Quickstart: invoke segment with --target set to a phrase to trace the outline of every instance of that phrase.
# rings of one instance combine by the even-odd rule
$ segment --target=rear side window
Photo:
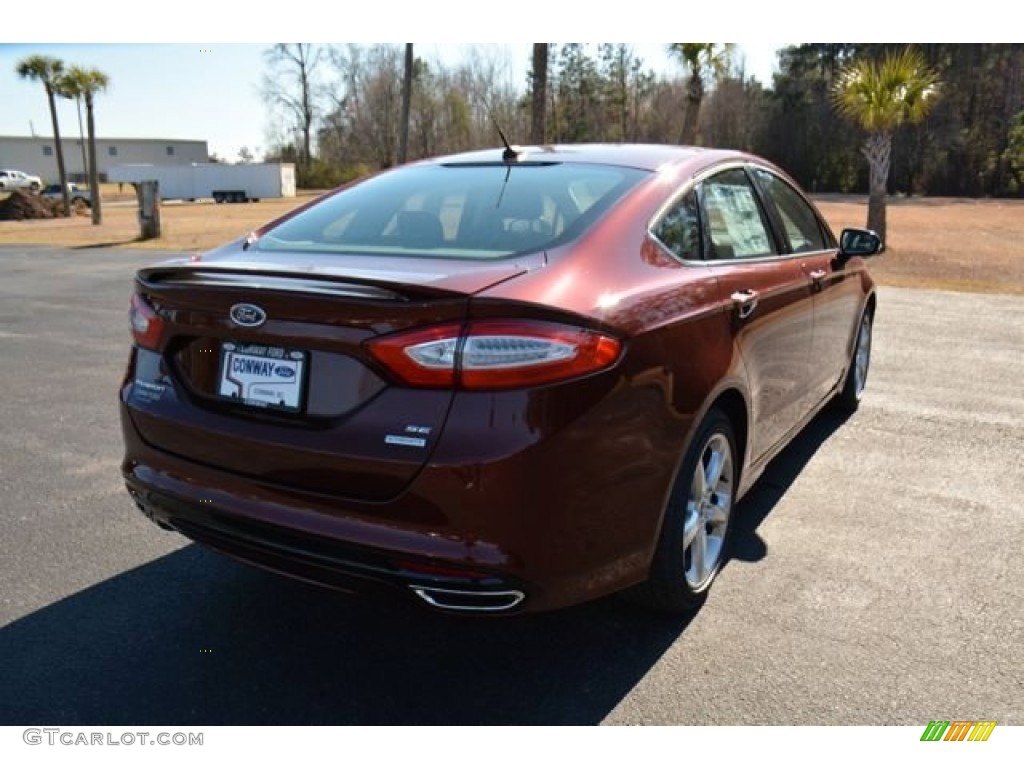
[[[754,173],[760,185],[777,210],[793,252],[800,253],[825,250],[828,246],[817,217],[803,198],[787,183],[773,174],[763,169],[755,169]]]
[[[776,251],[765,219],[753,188],[742,169],[737,168],[722,172],[704,182],[701,188],[707,230],[709,238],[709,259],[753,258],[775,255]]]
[[[695,193],[691,190],[667,212],[651,231],[676,257],[685,260],[701,260],[701,247],[700,226]]]
[[[577,237],[649,173],[638,169],[599,165],[526,163],[509,166],[502,164],[477,164],[429,165],[405,168],[372,178],[328,198],[263,235],[254,247],[262,251],[291,250],[371,255],[489,259],[547,249]]]

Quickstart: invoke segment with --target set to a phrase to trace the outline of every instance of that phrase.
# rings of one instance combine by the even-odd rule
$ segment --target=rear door
[[[853,334],[857,326],[864,293],[858,276],[836,259],[837,245],[831,232],[803,196],[781,177],[765,169],[755,168],[753,173],[790,251],[798,261],[810,281],[814,300],[814,335],[811,347],[812,366],[809,370],[808,390],[812,400],[808,405],[809,409],[822,400],[839,381],[850,359]]]
[[[717,277],[721,297],[730,307],[733,336],[747,369],[751,400],[751,459],[757,460],[787,434],[801,418],[804,412],[813,330],[813,306],[810,283],[799,261],[786,256],[744,168],[735,166],[712,175],[701,183],[698,190],[706,245],[705,256]]]

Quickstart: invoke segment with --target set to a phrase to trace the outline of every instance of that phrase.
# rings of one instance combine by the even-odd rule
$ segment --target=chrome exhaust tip
[[[460,590],[425,586],[409,585],[414,593],[432,607],[447,610],[469,612],[497,612],[510,610],[520,604],[527,597],[522,591],[516,590],[489,591],[483,590]]]

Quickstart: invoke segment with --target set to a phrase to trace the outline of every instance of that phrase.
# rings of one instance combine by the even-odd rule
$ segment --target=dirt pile
[[[14,220],[45,219],[58,217],[62,215],[62,201],[58,200],[54,201],[36,194],[14,190],[7,199],[0,201],[0,220]],[[72,203],[72,212],[79,215],[84,215],[88,213],[88,206],[80,201]]]

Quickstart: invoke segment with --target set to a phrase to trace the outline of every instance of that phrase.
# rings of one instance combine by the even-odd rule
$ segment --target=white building
[[[181,165],[209,162],[207,141],[174,139],[102,138],[96,138],[96,161],[100,179],[105,180],[108,166],[130,164]],[[54,140],[50,137],[0,136],[0,168],[11,168],[42,177],[45,184],[59,181]],[[85,181],[84,153],[87,158],[87,149],[77,136],[61,136],[66,174],[70,181]]]

